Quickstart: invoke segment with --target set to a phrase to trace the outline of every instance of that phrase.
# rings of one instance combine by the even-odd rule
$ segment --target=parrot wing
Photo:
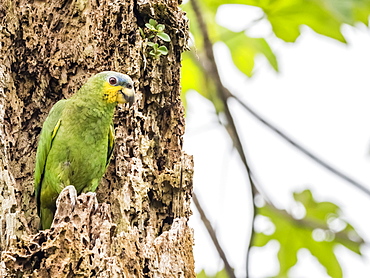
[[[39,210],[40,200],[41,184],[42,182],[46,161],[50,150],[52,146],[52,142],[56,135],[61,123],[61,116],[67,100],[60,100],[54,105],[50,111],[48,116],[44,122],[40,136],[39,142],[36,155],[36,161],[34,177],[34,186],[37,203]]]
[[[108,137],[108,149],[107,156],[106,167],[108,167],[110,160],[112,156],[114,147],[115,140],[114,127],[112,123],[110,126]]]

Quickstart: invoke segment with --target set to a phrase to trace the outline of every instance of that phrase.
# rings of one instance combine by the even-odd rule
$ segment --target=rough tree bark
[[[186,225],[191,212],[189,207],[192,191],[193,159],[182,151],[182,138],[184,131],[184,119],[183,108],[179,97],[180,65],[181,52],[185,49],[188,35],[187,22],[183,12],[178,8],[179,0],[62,0],[50,1],[0,0],[0,225],[0,248],[1,254],[0,277],[195,277],[192,248],[193,244],[192,230]],[[36,146],[42,123],[53,104],[58,100],[69,96],[84,83],[88,77],[103,70],[113,70],[129,74],[135,82],[137,101],[133,107],[123,106],[118,108],[115,118],[116,140],[115,153],[106,175],[96,193],[81,194],[76,200],[73,196],[73,188],[67,187],[58,198],[58,207],[52,229],[38,232],[38,220],[33,189],[33,174]],[[139,31],[151,17],[164,25],[171,38],[171,43],[166,43],[169,53],[156,59],[149,55],[145,41]]]

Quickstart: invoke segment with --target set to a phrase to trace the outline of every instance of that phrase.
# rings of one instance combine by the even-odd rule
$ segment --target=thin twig
[[[227,101],[231,93],[223,86],[218,70],[214,55],[213,49],[213,45],[209,37],[208,31],[203,17],[203,14],[200,9],[197,0],[190,0],[193,9],[202,34],[205,51],[206,52],[207,72],[215,83],[217,91],[218,97],[222,100],[224,107],[224,113],[226,117],[227,122],[224,126],[228,132],[233,142],[234,146],[237,150],[247,172],[249,181],[251,188],[252,194],[253,214],[255,217],[256,213],[256,208],[254,202],[254,198],[259,192],[253,180],[251,170],[248,162],[238,133],[231,113],[229,109]],[[246,277],[249,277],[249,256],[251,245],[251,241],[247,249],[246,262]],[[253,217],[251,227],[251,240],[253,233],[253,225],[254,219]],[[266,202],[270,203],[268,199],[266,197]]]
[[[216,249],[224,263],[225,269],[230,278],[235,278],[234,270],[233,269],[229,263],[225,254],[222,248],[221,247],[215,232],[210,222],[201,206],[197,197],[196,196],[195,192],[193,192],[193,200],[196,207],[200,215],[201,219],[205,226],[211,238]]]
[[[351,184],[363,192],[370,196],[370,190],[367,186],[362,184],[343,173],[320,158],[299,144],[279,129],[277,128],[266,120],[256,112],[249,106],[244,102],[234,95],[230,94],[231,98],[232,97],[241,105],[253,116],[258,120],[289,143],[290,144],[310,158],[317,163],[335,175],[339,177],[347,182]]]

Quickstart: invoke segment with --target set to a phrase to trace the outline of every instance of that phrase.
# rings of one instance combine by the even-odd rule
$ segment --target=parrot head
[[[102,95],[102,99],[108,103],[125,103],[129,102],[130,106],[133,104],[135,98],[134,97],[135,94],[133,82],[131,78],[128,75],[112,71],[105,71],[97,74],[93,76],[87,81],[85,85],[89,87],[92,85],[94,88],[94,90],[88,90],[91,91],[98,92]]]

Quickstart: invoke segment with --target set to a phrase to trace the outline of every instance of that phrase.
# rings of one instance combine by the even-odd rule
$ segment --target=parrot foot
[[[73,185],[69,185],[64,188],[59,195],[56,201],[56,205],[57,209],[55,213],[55,215],[64,215],[63,219],[60,219],[56,217],[54,218],[52,226],[53,226],[64,220],[65,221],[71,216],[77,202],[77,192],[74,186]]]
[[[68,185],[70,186],[66,186],[59,195],[58,199],[56,200],[56,204],[58,208],[59,206],[59,205],[62,200],[63,199],[67,197],[68,198],[69,198],[71,204],[73,209],[76,204],[77,198],[77,192],[74,186],[72,185]],[[68,196],[64,196],[64,198],[61,196],[66,195]],[[63,194],[64,191],[67,194]]]
[[[74,186],[73,185],[69,185],[68,187],[67,185],[67,189],[69,186],[69,196],[71,203],[73,207],[74,208],[76,204],[77,200],[77,192]]]

